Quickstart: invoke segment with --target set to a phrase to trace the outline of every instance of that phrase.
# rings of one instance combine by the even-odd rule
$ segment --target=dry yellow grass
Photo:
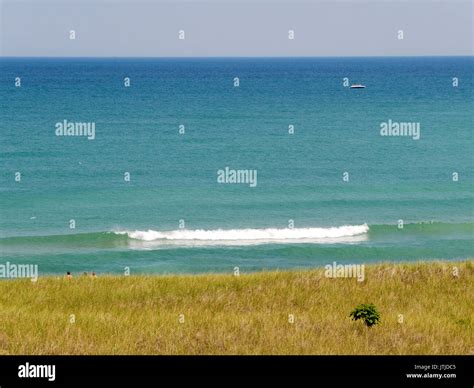
[[[362,284],[354,279],[330,279],[324,277],[324,270],[314,270],[244,274],[239,277],[224,275],[101,277],[96,278],[80,277],[72,279],[49,277],[39,278],[36,283],[26,280],[0,281],[0,354],[474,354],[474,261],[458,262],[436,262],[412,264],[387,264],[366,266],[366,279]],[[360,303],[374,303],[380,311],[382,323],[370,329],[348,317],[351,310]],[[453,276],[452,269],[456,265],[459,269],[459,277]],[[294,314],[294,323],[289,323],[289,314]],[[399,314],[403,314],[403,323],[398,322]],[[180,323],[180,314],[184,314],[184,323]],[[71,323],[73,313],[76,323]]]

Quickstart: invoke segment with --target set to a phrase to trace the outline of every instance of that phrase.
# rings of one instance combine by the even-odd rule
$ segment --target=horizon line
[[[474,53],[469,54],[443,55],[313,55],[304,55],[288,56],[284,55],[280,56],[234,56],[230,55],[214,56],[35,56],[28,56],[24,55],[18,56],[8,56],[0,55],[0,59],[266,59],[284,59],[307,58],[428,58],[461,57],[474,57]]]

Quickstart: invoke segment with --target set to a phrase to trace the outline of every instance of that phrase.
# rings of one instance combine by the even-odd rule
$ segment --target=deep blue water
[[[0,262],[37,263],[41,273],[61,273],[69,271],[121,272],[126,265],[136,272],[196,272],[246,270],[320,266],[330,262],[366,262],[472,258],[474,254],[473,159],[473,57],[403,58],[62,59],[4,58],[0,60],[0,132],[1,162],[0,185]],[[237,170],[257,170],[257,186],[217,182],[217,171],[226,167]],[[420,123],[420,138],[380,135],[380,124],[386,121]],[[84,136],[56,136],[56,122],[94,122],[96,138],[89,140]],[[366,85],[365,90],[343,87],[343,78]],[[287,228],[291,219],[294,224],[293,232],[265,230]],[[329,227],[338,227],[335,238],[327,238]],[[131,87],[124,87],[124,77],[130,77]],[[15,87],[15,77],[21,77],[21,87]],[[185,125],[185,134],[178,133],[179,125]],[[459,86],[453,87],[453,77],[459,78]],[[288,125],[294,125],[294,134],[288,134]],[[15,173],[21,172],[21,182],[15,181]],[[124,180],[124,172],[130,172],[130,182]],[[234,78],[239,77],[240,87],[234,87]],[[349,173],[349,181],[342,180],[344,171]],[[199,235],[192,231],[199,229],[209,231]],[[284,238],[275,239],[275,233],[283,233]],[[260,232],[264,238],[252,240]],[[69,227],[73,218],[75,229]]]

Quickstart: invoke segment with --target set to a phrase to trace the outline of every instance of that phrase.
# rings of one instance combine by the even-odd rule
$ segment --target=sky
[[[469,0],[371,0],[332,1],[310,0],[180,0],[129,0],[125,1],[109,0],[0,0],[0,56],[111,57],[297,56],[376,56],[473,55],[473,2]],[[178,39],[180,30],[184,31],[184,40]],[[75,30],[75,39],[70,39],[70,30]],[[290,30],[294,30],[294,39],[288,39]],[[399,30],[403,30],[403,39],[399,39]]]

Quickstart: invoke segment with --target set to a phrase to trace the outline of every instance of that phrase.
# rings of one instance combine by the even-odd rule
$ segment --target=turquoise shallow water
[[[407,261],[425,259],[455,259],[473,257],[474,215],[472,57],[438,58],[134,59],[2,59],[0,63],[0,133],[1,139],[0,208],[0,262],[37,263],[42,274],[70,271],[122,272],[124,266],[144,273],[230,271],[237,265],[243,270],[320,266],[333,261],[350,262]],[[218,184],[216,171],[226,168],[257,170],[257,187],[246,184]],[[380,122],[419,122],[421,138],[380,136]],[[95,122],[95,138],[55,136],[56,122]],[[343,88],[343,78],[366,85],[366,89]],[[123,77],[130,77],[131,87],[123,87]],[[292,231],[280,231],[288,227],[290,218],[295,223]],[[452,77],[459,77],[459,87],[452,87]],[[185,135],[178,134],[179,125],[185,125]],[[21,77],[21,87],[15,87],[15,77]],[[240,87],[234,87],[234,77],[240,77]],[[130,182],[124,181],[124,171],[131,174]],[[295,134],[288,134],[288,125],[294,125]],[[349,182],[342,181],[344,171],[349,173]],[[15,172],[21,172],[21,182],[15,181]],[[404,229],[398,228],[398,220],[404,220]],[[458,172],[458,182],[452,179],[453,172]],[[75,219],[75,229],[70,228],[70,219]],[[191,231],[205,229],[204,235]],[[179,229],[181,219],[185,228]]]

